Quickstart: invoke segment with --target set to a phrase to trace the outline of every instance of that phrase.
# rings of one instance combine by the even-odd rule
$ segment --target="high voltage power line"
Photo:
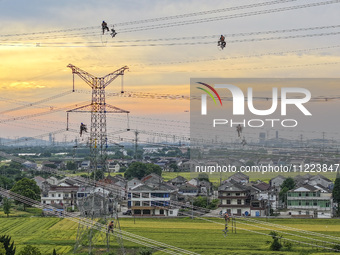
[[[140,20],[125,22],[118,23],[115,25],[120,26],[139,24],[159,21],[168,20],[198,16],[210,14],[236,10],[265,6],[276,4],[291,2],[294,2],[298,0],[274,0],[276,1],[271,1],[254,4],[245,5],[241,6],[231,7],[199,12],[189,13],[179,15],[175,15],[157,18]],[[89,27],[76,28],[68,29],[64,29],[41,32],[23,33],[12,34],[0,35],[0,37],[7,37],[27,35],[44,34],[48,34],[74,31],[94,29],[100,29],[100,26],[93,26]]]
[[[306,31],[316,30],[335,29],[340,27],[340,25],[324,25],[326,26],[307,27],[276,30],[261,31],[249,32],[244,32],[228,34],[224,34],[227,38],[234,37],[241,37],[255,35],[266,35],[284,33],[288,33]],[[147,39],[125,40],[115,40],[109,43],[123,43],[132,42],[136,43],[141,42],[164,41],[185,40],[208,39],[220,37],[216,34],[214,35],[206,35],[178,37],[168,38],[155,38]],[[84,41],[80,42],[44,42],[44,44],[78,44],[85,43],[89,44],[98,43],[98,41]],[[4,42],[11,43],[18,43],[22,40],[28,40],[47,39],[46,38],[20,38],[20,40],[14,41],[3,40]],[[65,36],[61,37],[53,36],[53,39],[68,38],[70,36]]]
[[[175,42],[165,43],[160,43],[138,44],[112,44],[112,43],[104,45],[97,41],[97,45],[86,45],[86,42],[75,42],[71,43],[65,42],[38,43],[40,44],[34,43],[0,43],[0,46],[17,47],[40,47],[45,48],[49,47],[54,48],[66,47],[75,48],[91,47],[100,48],[111,47],[115,48],[128,47],[146,47],[169,46],[176,46],[199,45],[216,44],[216,41],[207,41],[209,42],[201,41],[196,41],[192,42],[187,42],[179,43]],[[340,32],[331,32],[327,33],[319,33],[296,35],[284,36],[272,37],[254,38],[234,40],[226,41],[227,44],[235,43],[254,42],[266,41],[275,40],[280,40],[301,38],[316,37],[323,37],[328,36],[339,35]]]
[[[207,18],[188,20],[177,22],[149,25],[151,26],[144,26],[132,28],[123,29],[118,32],[120,33],[124,33],[141,31],[172,27],[179,26],[209,22],[229,19],[253,16],[272,13],[294,10],[327,5],[331,4],[335,4],[340,2],[340,0],[333,0],[329,1],[317,2],[307,4],[291,6],[272,9],[262,10],[224,16],[220,16]],[[81,30],[85,30],[92,29],[98,27],[88,27],[86,28],[70,29],[49,31],[43,32],[38,32],[18,34],[14,34],[0,35],[0,37],[4,37],[23,36],[30,35],[51,34],[55,33],[72,31]],[[236,7],[230,7],[234,10],[238,9],[251,8],[258,6],[268,5],[287,2],[292,2],[297,0],[284,0],[280,1],[273,1],[257,4],[253,4],[244,6]],[[208,12],[194,13],[182,15],[178,15],[167,17],[159,18],[156,20],[164,20],[195,16],[201,15],[205,15],[213,11]],[[134,24],[139,24],[147,22],[154,22],[155,19],[146,19],[148,20],[137,21],[131,22]],[[231,9],[229,8],[214,10],[217,12],[221,10]],[[119,23],[120,26],[125,23]]]

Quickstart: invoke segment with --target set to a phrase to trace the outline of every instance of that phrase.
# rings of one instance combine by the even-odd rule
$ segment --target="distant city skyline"
[[[251,8],[244,8],[250,1],[244,0],[226,2],[217,0],[205,1],[135,1],[126,2],[105,0],[100,4],[90,1],[82,1],[81,5],[75,1],[64,1],[52,2],[37,0],[26,2],[22,0],[12,1],[5,0],[0,2],[0,52],[1,58],[0,71],[0,137],[37,136],[66,128],[66,116],[65,111],[90,101],[89,86],[76,76],[75,83],[76,92],[55,99],[44,100],[72,89],[72,72],[66,66],[70,63],[96,76],[103,76],[125,65],[131,69],[124,76],[124,91],[142,92],[140,98],[132,97],[107,97],[107,103],[130,111],[130,128],[179,135],[189,135],[189,99],[151,99],[151,94],[190,95],[190,78],[196,77],[275,78],[301,77],[320,78],[339,77],[340,51],[338,28],[340,18],[338,14],[339,3],[236,18],[223,18],[210,22],[197,22],[190,25],[168,26],[157,29],[140,29],[140,27],[218,17],[293,6],[306,5],[304,1],[288,1]],[[108,116],[108,133],[127,128],[127,116]],[[78,130],[81,121],[90,126],[90,115],[70,114],[70,129]],[[333,132],[336,127],[336,117],[328,126],[312,128],[307,121],[302,130]],[[114,24],[118,34],[113,38],[108,34],[102,35],[100,24],[104,19],[110,27]],[[322,103],[322,113],[337,112],[339,105],[337,100]],[[321,96],[339,95],[337,86],[325,88],[321,86],[317,94]],[[202,12],[231,7],[238,7],[233,11],[224,11],[190,17],[190,13]],[[107,88],[108,93],[120,93],[122,82],[118,79]],[[217,48],[217,40],[222,33],[226,36],[227,47],[223,50]],[[159,17],[169,17],[163,21],[140,22],[130,25],[125,24],[131,21],[152,19]],[[56,134],[57,140],[62,140],[64,135],[77,136],[75,132]],[[32,115],[47,112],[41,116],[22,118],[22,116]],[[320,109],[321,103],[316,103],[311,106],[316,110]],[[33,106],[29,105],[40,100],[44,101]],[[8,112],[22,106],[26,106],[19,110]],[[181,18],[176,17],[182,14],[188,14]],[[123,134],[130,138],[134,134]],[[307,4],[318,2],[310,0]]]

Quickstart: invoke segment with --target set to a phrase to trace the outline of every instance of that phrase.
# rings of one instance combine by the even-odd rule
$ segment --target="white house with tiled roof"
[[[308,184],[305,184],[298,187],[287,192],[287,205],[288,213],[293,216],[298,217],[328,218],[332,218],[333,203],[332,194],[326,190],[312,186]]]

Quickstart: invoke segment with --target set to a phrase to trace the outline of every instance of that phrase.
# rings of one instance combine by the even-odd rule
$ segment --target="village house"
[[[48,191],[43,191],[41,194],[41,201],[43,204],[50,205],[56,204],[68,206],[72,206],[76,205],[77,197],[77,192],[79,188],[78,186],[57,186],[51,185]]]
[[[247,187],[242,185],[235,182],[227,182],[220,186],[218,190],[218,198],[220,201],[219,208],[225,211],[229,214],[233,215],[242,216],[242,215],[249,216],[250,214],[250,189]]]
[[[271,187],[275,192],[279,193],[281,189],[280,187],[286,179],[287,178],[281,175],[279,175],[275,177],[270,180],[269,183]]]
[[[152,173],[142,178],[141,180],[143,184],[153,187],[159,186],[163,181],[163,178],[160,176],[154,173]]]
[[[240,172],[238,172],[230,176],[227,180],[228,182],[232,180],[233,181],[237,183],[249,183],[249,176],[246,175]]]
[[[326,218],[332,218],[333,203],[332,194],[330,191],[322,190],[308,184],[304,184],[287,192],[287,207],[289,214],[295,217],[303,217]]]
[[[189,183],[186,183],[178,187],[178,193],[182,195],[191,196],[197,196],[199,192],[199,188],[198,187],[193,185]]]
[[[142,183],[141,180],[138,179],[138,178],[134,178],[130,180],[127,182],[127,189],[129,190],[137,185],[138,185]]]
[[[177,187],[181,186],[187,182],[188,180],[185,178],[181,176],[178,176],[174,178],[169,181],[169,184],[170,182],[173,186],[177,186]]]
[[[178,216],[178,209],[174,209],[170,208],[170,197],[173,190],[169,190],[168,185],[161,184],[156,187],[152,187],[142,183],[134,187],[129,190],[128,197],[128,208],[130,208],[132,212],[132,215],[145,216]]]

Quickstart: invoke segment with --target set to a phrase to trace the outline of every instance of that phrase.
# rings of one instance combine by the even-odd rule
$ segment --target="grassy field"
[[[252,232],[250,230],[254,230],[264,234],[269,234],[269,230],[260,229],[254,226],[245,225],[240,221],[237,222],[238,229],[237,234],[230,233],[226,238],[222,232],[224,226],[216,223],[223,223],[221,219],[211,219],[216,222],[214,223],[197,219],[184,218],[164,219],[136,218],[135,223],[133,218],[121,218],[120,223],[123,230],[201,254],[211,255],[218,254],[253,254],[313,254],[317,255],[326,254],[335,254],[321,250],[316,250],[303,245],[294,245],[292,251],[285,251],[275,252],[269,251],[269,245],[265,243],[272,239],[268,236]],[[18,252],[27,244],[37,246],[41,250],[42,254],[52,254],[53,249],[56,248],[58,254],[73,254],[73,249],[76,238],[78,224],[66,219],[62,219],[51,217],[46,217],[32,216],[38,212],[34,211],[34,214],[29,214],[21,215],[17,213],[13,216],[7,218],[0,214],[0,235],[5,234],[10,235],[15,242]],[[336,219],[271,219],[270,222],[330,235],[340,237],[340,221]],[[141,246],[125,240],[124,244],[129,254],[135,254]],[[296,240],[309,241],[299,236],[290,236],[285,234],[282,236]],[[112,248],[117,250],[117,244],[112,241]],[[154,254],[161,254],[159,251]],[[311,253],[304,252],[309,250]],[[94,254],[102,254],[98,252]]]
[[[268,183],[270,179],[271,179],[279,175],[281,175],[287,177],[293,177],[299,175],[304,175],[304,173],[267,173],[263,174],[259,173],[244,173],[249,176],[250,180],[251,181],[255,181],[259,179],[263,181]],[[171,180],[172,179],[178,176],[181,176],[189,180],[198,176],[198,173],[192,172],[163,172],[162,175],[165,181]],[[222,180],[226,180],[229,176],[233,175],[233,173],[224,173],[221,175],[218,173],[212,173],[214,174],[209,174],[209,178],[211,182],[218,184],[220,182],[220,178],[222,178]],[[324,176],[328,178],[333,181],[335,180],[336,176],[336,172],[328,172],[324,173],[320,173]],[[75,174],[69,174],[69,176],[79,176],[82,174],[87,174],[87,172],[78,172]],[[123,174],[124,173],[111,173],[111,175]],[[309,173],[312,175],[316,175],[319,173]]]

